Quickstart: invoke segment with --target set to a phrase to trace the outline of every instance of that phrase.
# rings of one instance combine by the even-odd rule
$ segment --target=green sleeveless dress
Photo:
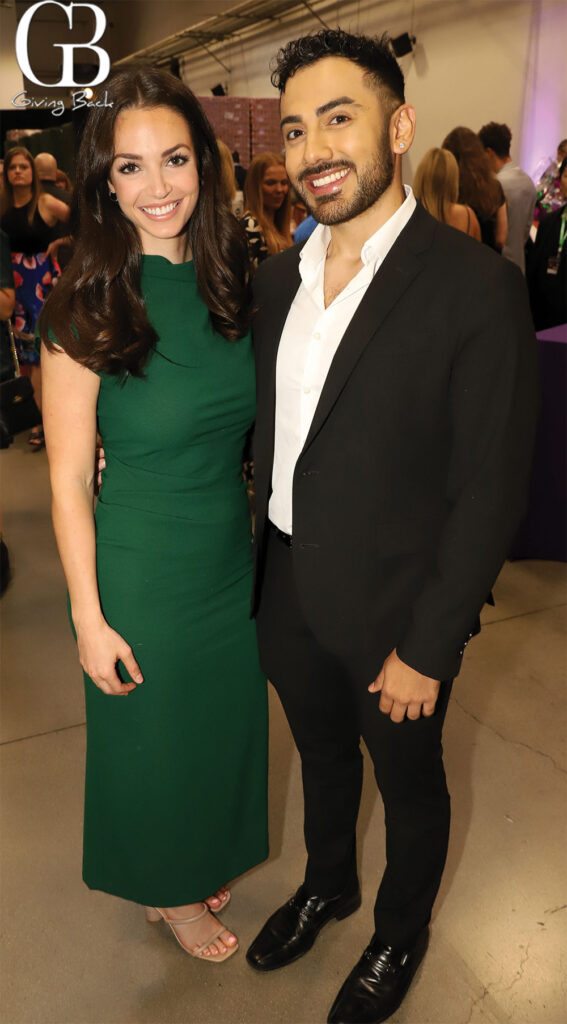
[[[105,696],[86,676],[87,744],[83,877],[88,886],[147,905],[174,906],[199,901],[267,857],[267,694],[256,651],[255,629],[248,616],[251,580],[251,525],[241,465],[245,437],[254,418],[254,371],[250,337],[230,343],[212,330],[208,312],[198,293],[193,262],[175,265],[160,256],[143,257],[142,288],[148,315],[160,338],[142,379],[102,376],[97,415],[107,460],[96,516],[98,582],[104,618],[131,644],[145,681],[125,698]]]

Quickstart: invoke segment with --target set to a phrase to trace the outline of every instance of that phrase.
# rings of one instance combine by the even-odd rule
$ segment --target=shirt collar
[[[389,219],[372,235],[365,242],[361,250],[361,259],[364,265],[374,264],[378,260],[383,260],[412,215],[417,205],[411,186],[403,185],[406,198],[402,204]],[[317,275],[321,261],[325,259],[327,250],[331,237],[330,227],[319,223],[300,251],[300,272],[305,285]]]

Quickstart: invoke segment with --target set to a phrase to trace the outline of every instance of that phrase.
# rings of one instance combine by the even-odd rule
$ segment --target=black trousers
[[[322,648],[309,628],[299,606],[293,575],[291,550],[270,530],[257,627],[262,667],[278,693],[301,757],[305,808],[304,832],[308,858],[304,885],[310,894],[325,897],[335,896],[356,883],[356,826],[362,787],[361,735],[372,758],[377,782],[384,803],[386,831],[386,863],[375,905],[375,932],[385,944],[404,948],[428,922],[445,864],[449,832],[450,804],[442,758],[441,733],[452,683],[442,683],[434,716],[395,724],[378,709],[379,694],[370,694],[366,688],[378,674],[387,651],[375,655],[343,659]]]

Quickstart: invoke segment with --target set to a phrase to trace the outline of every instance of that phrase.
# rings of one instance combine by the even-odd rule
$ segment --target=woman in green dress
[[[238,939],[212,915],[229,901],[228,881],[267,857],[266,791],[267,735],[266,686],[258,664],[254,628],[248,616],[251,564],[251,529],[242,465],[244,442],[254,418],[253,360],[249,332],[250,303],[246,242],[220,194],[219,158],[214,134],[193,94],[178,79],[150,66],[114,71],[105,84],[107,106],[91,110],[78,157],[77,189],[79,221],[73,259],[46,305],[41,327],[44,349],[44,420],[52,484],[54,528],[68,585],[71,616],[85,678],[87,737],[83,876],[87,885],[147,906],[148,920],[166,920],[185,951],[214,963],[235,953]],[[93,514],[94,454],[97,422],[107,457],[102,491]]]

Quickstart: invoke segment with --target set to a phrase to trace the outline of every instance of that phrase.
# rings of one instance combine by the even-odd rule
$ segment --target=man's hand
[[[421,674],[404,663],[394,650],[386,659],[377,678],[368,688],[370,693],[381,692],[379,710],[398,723],[406,717],[413,720],[419,719],[421,715],[428,716],[433,715],[440,685],[439,681]]]

